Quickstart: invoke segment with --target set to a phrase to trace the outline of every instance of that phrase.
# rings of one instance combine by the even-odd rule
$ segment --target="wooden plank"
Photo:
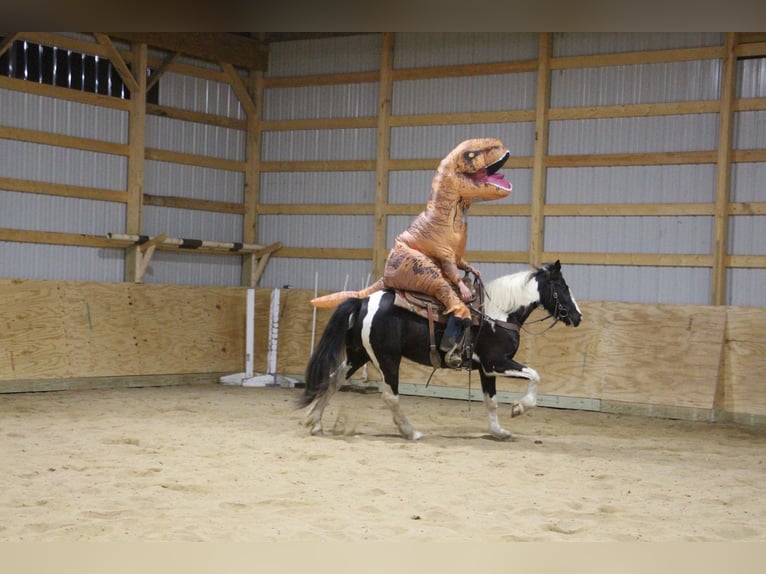
[[[559,259],[570,264],[596,265],[633,266],[682,267],[710,267],[712,263],[712,255],[675,254],[631,253],[568,252],[554,251],[546,251],[541,259],[548,261]]]
[[[728,255],[725,262],[727,267],[734,268],[766,269],[766,255]]]
[[[548,155],[545,162],[548,167],[599,167],[645,165],[675,165],[698,164],[711,164],[716,163],[716,151],[692,151],[689,152],[626,153],[567,155]]]
[[[635,104],[558,108],[551,108],[549,112],[549,120],[594,119],[630,117],[642,117],[712,113],[717,113],[719,108],[718,100],[701,100],[695,101],[662,103],[642,104]]]
[[[259,219],[258,206],[260,202],[261,145],[262,137],[263,83],[264,76],[262,71],[256,71],[251,73],[249,80],[250,86],[250,92],[253,96],[253,109],[247,114],[246,157],[244,203],[243,242],[257,242]],[[256,287],[269,256],[267,255],[259,260],[255,255],[246,255],[242,261],[241,285]]]
[[[242,161],[225,159],[173,151],[154,148],[145,148],[144,159],[173,163],[233,171],[242,172],[246,171],[246,162]]]
[[[93,139],[15,127],[5,126],[0,126],[0,138],[54,146],[115,155],[128,156],[128,145]]]
[[[412,126],[445,125],[462,125],[492,123],[530,122],[535,120],[535,110],[508,110],[506,111],[471,112],[432,114],[418,114],[391,116],[390,123],[391,127]]]
[[[163,207],[179,209],[185,209],[211,212],[237,214],[245,214],[245,208],[243,204],[208,200],[203,200],[180,197],[163,196],[144,194],[143,204],[158,207]]]
[[[4,228],[0,228],[0,241],[5,241],[29,243],[59,245],[101,248],[106,248],[115,247],[105,237],[61,232],[38,231]]]
[[[66,184],[60,184],[12,178],[0,177],[0,189],[10,191],[14,191],[46,195],[122,203],[127,203],[127,194],[123,191],[119,191]]]
[[[394,34],[390,32],[383,32],[382,40],[378,103],[375,192],[373,250],[372,258],[373,274],[377,277],[382,275],[388,253],[387,238],[387,215],[385,209],[388,203],[389,173],[389,167],[391,136],[390,118],[393,89],[393,82]]]
[[[338,171],[375,171],[375,160],[311,160],[309,161],[265,161],[261,162],[261,172],[315,172]]]
[[[556,57],[551,60],[551,70],[621,66],[631,65],[716,59],[722,58],[724,53],[723,45],[713,47],[685,48],[662,50],[639,51],[610,54],[593,54],[584,56]]]
[[[249,116],[256,114],[256,105],[243,80],[233,65],[221,61],[220,66],[228,78],[228,82],[246,113]]]
[[[129,150],[127,172],[127,206],[125,220],[125,233],[132,234],[141,234],[142,230],[145,160],[146,104],[146,76],[148,51],[146,44],[135,44],[132,51],[133,55],[133,69],[135,73],[128,71],[135,84],[131,91],[128,140]],[[124,280],[130,282],[136,282],[139,278],[140,255],[136,249],[126,250],[124,265]],[[106,42],[114,48],[108,38],[101,38],[97,37],[102,43]]]
[[[243,131],[246,131],[246,120],[244,120],[189,110],[154,104],[147,104],[147,114],[161,117],[210,125]]]
[[[325,248],[319,247],[313,248],[283,247],[279,252],[278,257],[302,258],[313,259],[341,259],[372,260],[372,249],[356,248],[357,249],[339,248]]]
[[[148,79],[146,88],[148,93],[159,80],[177,60],[180,56],[180,52],[175,52],[166,56],[158,67],[154,68],[151,75]]]
[[[738,98],[733,101],[733,107],[734,111],[757,111],[766,109],[766,98],[762,97],[758,98]]]
[[[379,80],[379,71],[369,71],[367,72],[354,72],[335,74],[307,75],[300,76],[278,77],[268,77],[264,78],[264,89],[331,85],[346,84],[373,83]]]
[[[700,216],[713,214],[713,204],[709,203],[654,203],[648,204],[632,203],[620,204],[607,203],[603,204],[549,204],[544,207],[545,216],[673,216]]]
[[[760,41],[758,42],[754,42],[743,44],[741,43],[736,46],[735,52],[737,57],[740,58],[761,57],[766,56],[766,41]]]
[[[731,150],[731,161],[735,163],[749,163],[766,162],[766,149],[749,149],[745,150]]]
[[[535,128],[530,225],[530,240],[529,263],[534,266],[540,266],[544,244],[544,230],[545,218],[544,209],[546,200],[547,176],[546,160],[548,147],[548,110],[550,102],[550,69],[552,42],[550,33],[544,32],[539,34]]]
[[[268,62],[266,46],[255,38],[224,32],[106,32],[111,36],[125,40],[133,44],[142,43],[157,47],[172,52],[179,52],[192,57],[215,62],[225,62],[248,69],[265,70]]]
[[[377,126],[377,117],[353,117],[341,118],[335,117],[333,118],[295,119],[283,120],[270,120],[261,122],[263,131],[297,131],[331,129],[357,129],[372,128]]]
[[[734,202],[728,204],[728,213],[731,215],[766,215],[766,202]]]
[[[418,80],[440,78],[465,77],[530,72],[536,71],[538,64],[537,60],[520,60],[518,61],[511,61],[457,65],[408,68],[399,68],[392,71],[392,80],[397,81]]]
[[[12,33],[6,33],[5,37],[0,42],[0,57],[9,49],[20,36],[20,32],[16,32]]]
[[[721,384],[723,389],[722,404],[723,409],[731,413],[766,415],[766,397],[763,374],[766,370],[766,308],[726,307],[727,322],[724,365]]]
[[[377,212],[375,206],[371,204],[260,204],[254,210],[260,215],[373,215]]]
[[[105,33],[93,32],[94,36],[97,40],[106,50],[108,58],[124,83],[131,93],[137,94],[146,94],[142,92],[139,83],[138,75],[134,75],[134,72],[129,68],[119,52],[114,45],[109,37]],[[142,85],[146,86],[145,78],[143,78]]]
[[[389,167],[391,171],[403,171],[420,170],[435,171],[441,161],[441,158],[423,158],[419,159],[393,159],[389,160]],[[503,169],[524,168],[533,168],[533,157],[529,156],[511,156],[505,164]]]
[[[711,303],[715,305],[723,305],[726,298],[726,268],[724,260],[728,252],[728,204],[730,192],[731,164],[733,141],[733,102],[736,90],[737,62],[735,53],[736,33],[726,32],[725,51],[721,79],[718,146],[716,160],[716,185],[714,219],[713,256],[711,279]]]
[[[97,94],[34,82],[0,76],[0,89],[7,89],[46,97],[55,98],[78,103],[128,111],[131,105],[130,101],[115,97]]]

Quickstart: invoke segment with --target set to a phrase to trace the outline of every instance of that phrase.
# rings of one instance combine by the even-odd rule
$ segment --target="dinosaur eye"
[[[467,159],[471,160],[475,158],[477,154],[476,152],[470,151],[472,152],[467,152],[465,155],[466,159]]]

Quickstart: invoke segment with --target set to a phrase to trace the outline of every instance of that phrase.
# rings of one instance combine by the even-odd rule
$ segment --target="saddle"
[[[436,298],[423,293],[399,290],[394,290],[394,305],[404,309],[428,320],[429,330],[429,356],[431,364],[435,369],[445,367],[436,347],[434,323],[446,324],[449,317],[444,314],[444,305]],[[471,281],[466,275],[463,280],[472,292],[472,298],[465,303],[470,304],[482,298],[480,294]],[[470,342],[470,328],[463,331],[461,356]],[[473,326],[479,325],[480,317],[472,313],[471,321]]]

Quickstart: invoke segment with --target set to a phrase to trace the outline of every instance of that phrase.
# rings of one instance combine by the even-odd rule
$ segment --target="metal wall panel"
[[[122,191],[126,189],[127,163],[126,157],[5,139],[0,139],[0,177],[14,178],[53,183],[74,185]]]
[[[550,155],[565,154],[597,154],[716,150],[718,143],[718,114],[699,114],[656,117],[639,117],[581,120],[550,121],[549,136],[549,151]]]
[[[536,102],[536,73],[496,74],[498,75],[399,81],[393,82],[392,115],[497,111],[534,109]]]
[[[538,34],[522,32],[417,32],[413,33],[396,33],[393,68],[406,68],[487,63],[497,62],[536,59],[538,52]]]
[[[722,64],[720,60],[697,61],[556,70],[551,76],[551,107],[576,107],[655,103],[718,99],[720,91],[720,77]]]
[[[766,201],[766,167],[766,163],[736,163],[732,164],[731,179],[731,201],[740,202],[757,201],[759,202]]]
[[[744,269],[736,268],[727,270],[727,291],[726,304],[730,305],[766,307],[766,289],[762,288],[766,281],[766,270],[762,269]]]
[[[616,301],[659,304],[683,304],[706,305],[710,303],[711,291],[711,270],[707,268],[685,268],[632,266],[572,265],[562,260],[562,271],[578,302],[587,301]]]
[[[233,129],[155,116],[146,116],[146,146],[150,148],[157,148],[165,150],[208,156],[218,158],[241,161],[245,160],[246,135],[244,131]]]
[[[260,175],[260,203],[265,204],[375,204],[375,172],[267,172]]]
[[[230,256],[186,253],[180,252],[157,251],[152,258],[146,273],[143,278],[143,283],[160,284],[181,284],[211,286],[235,286],[240,285],[242,258],[238,256]]]
[[[335,291],[347,289],[358,290],[375,281],[377,277],[372,276],[372,263],[367,260],[343,260],[283,258],[274,257],[269,260],[262,277],[260,285],[265,287],[280,288],[287,286],[291,288],[313,290],[316,284],[319,291]]]
[[[147,160],[145,164],[144,189],[145,193],[151,195],[183,197],[194,199],[241,203],[244,199],[244,173],[203,167]]]
[[[733,145],[734,149],[761,149],[766,148],[766,111],[758,111],[736,112],[734,115],[734,122]]]
[[[7,242],[0,242],[0,277],[49,280],[92,281],[122,281],[124,274],[124,249],[102,249],[83,247]]]
[[[547,169],[547,192],[546,203],[551,204],[577,204],[644,203],[662,203],[713,202],[715,198],[715,179],[716,167],[712,164],[696,165],[551,168]]]
[[[183,109],[241,119],[245,119],[246,114],[229,84],[216,81],[168,72],[162,76],[160,81],[159,98],[160,105],[166,105]],[[200,64],[195,61],[195,66]],[[219,68],[215,64],[213,68]]]
[[[474,216],[468,215],[469,232],[466,251],[524,251],[529,249],[530,235],[530,223],[528,217],[514,217]],[[391,247],[396,237],[409,226],[413,218],[409,216],[387,216],[387,248]]]
[[[584,216],[572,217],[560,216],[554,217],[548,216],[545,220],[545,251],[623,253],[706,254],[712,253],[713,221],[712,216],[667,216],[663,217],[647,216]]]
[[[760,215],[741,215],[731,218],[728,226],[729,234],[729,253],[740,255],[766,255],[766,216]]]
[[[288,247],[318,248],[372,248],[374,235],[374,216],[318,215],[264,215],[259,218],[258,231],[259,243],[268,245],[279,240]]]
[[[344,84],[324,86],[309,86],[285,88],[268,88],[264,90],[263,120],[277,120],[307,118],[336,118],[376,116],[378,107],[378,91],[379,85],[376,83]]]
[[[5,191],[0,191],[0,227],[19,229],[95,235],[105,235],[110,232],[122,232],[124,228],[126,208],[125,204],[92,200]]]
[[[567,32],[565,33],[555,33],[553,37],[553,48],[552,53],[554,57],[617,53],[621,52],[714,46],[723,45],[724,41],[722,33],[716,32]]]
[[[377,129],[341,129],[265,132],[262,137],[262,160],[267,161],[368,160],[376,158],[377,136]]]
[[[150,206],[146,205],[144,209],[143,223],[143,234],[154,235],[165,233],[170,237],[198,239],[225,242],[237,242],[242,240],[242,215],[183,209]]]
[[[394,204],[426,204],[430,196],[432,182],[436,172],[436,165],[433,171],[418,170],[414,171],[392,171],[389,175],[389,183],[388,202]],[[525,168],[512,168],[504,167],[501,171],[513,187],[511,193],[505,198],[490,203],[495,204],[512,204],[527,205],[531,203],[532,170]]]
[[[535,127],[533,122],[434,126],[397,127],[391,129],[391,159],[443,158],[463,140],[485,137],[495,137],[501,139],[514,156],[531,156],[534,152],[534,133]]]
[[[270,45],[268,70],[266,75],[270,77],[359,72],[378,70],[380,66],[381,38],[379,34],[360,35],[310,40],[275,42]]]
[[[736,97],[745,98],[766,97],[766,58],[751,58],[738,60],[737,65],[738,69]]]
[[[128,113],[124,111],[31,94],[10,90],[0,89],[0,125],[41,131],[64,135],[94,139],[117,143],[127,143],[128,129]]]

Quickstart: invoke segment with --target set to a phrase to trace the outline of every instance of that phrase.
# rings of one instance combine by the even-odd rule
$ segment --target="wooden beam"
[[[537,60],[521,60],[515,61],[496,62],[473,64],[410,68],[401,68],[392,70],[392,79],[396,81],[441,78],[480,76],[512,73],[533,72],[537,69]]]
[[[702,100],[695,101],[643,104],[631,104],[604,106],[595,106],[560,108],[552,108],[549,112],[549,120],[594,119],[632,117],[642,117],[672,115],[712,113],[717,113],[719,104],[717,100]]]
[[[368,117],[323,118],[303,119],[281,120],[266,120],[261,122],[262,127],[262,131],[293,131],[310,130],[333,129],[350,129],[373,128],[377,126],[377,118],[373,116]]]
[[[248,80],[250,87],[249,91],[243,86],[249,97],[252,93],[252,109],[247,111],[246,152],[246,164],[244,178],[243,242],[256,242],[258,235],[260,192],[261,159],[262,121],[263,99],[263,85],[264,75],[262,71],[252,71]],[[254,255],[244,257],[242,263],[241,282],[243,286],[256,287],[271,254],[265,254],[262,258]]]
[[[175,52],[165,57],[160,65],[153,70],[147,82],[147,91],[151,90],[153,87],[159,80],[163,74],[167,72],[169,68],[173,65],[180,56],[180,52]]]
[[[287,88],[344,84],[373,83],[379,80],[379,71],[369,71],[367,72],[356,72],[333,74],[311,75],[279,77],[270,77],[264,79],[264,88],[268,89],[277,88]]]
[[[66,135],[8,126],[0,126],[0,138],[5,139],[28,142],[73,149],[124,156],[128,156],[128,145],[93,139]]]
[[[715,46],[711,47],[685,48],[662,50],[654,50],[607,54],[600,54],[581,56],[562,57],[552,58],[551,63],[551,70],[620,66],[629,65],[674,62],[715,59],[721,58],[724,50],[724,46]]]
[[[535,120],[535,110],[514,110],[479,112],[468,112],[433,114],[419,114],[391,116],[390,123],[392,127],[407,126],[450,125],[490,123],[523,122],[530,122]]]
[[[726,36],[721,79],[719,121],[719,135],[716,162],[716,183],[712,272],[711,305],[724,305],[726,300],[726,268],[725,261],[728,251],[728,205],[730,190],[731,161],[733,140],[733,105],[736,89],[737,61],[735,51],[737,34],[727,31]]]
[[[537,85],[535,131],[530,229],[530,242],[529,263],[534,266],[539,266],[542,262],[541,258],[544,248],[544,233],[545,215],[544,211],[546,198],[547,174],[546,160],[548,147],[548,115],[550,99],[550,67],[552,47],[551,34],[547,32],[540,32],[539,37],[537,74]]]
[[[6,35],[0,43],[0,57],[7,51],[20,36],[20,32],[15,32]]]
[[[387,243],[387,217],[385,209],[388,202],[390,144],[390,120],[393,85],[392,79],[394,48],[394,34],[390,32],[383,32],[382,40],[378,103],[376,170],[375,199],[373,249],[373,274],[376,278],[382,275],[388,252]]]
[[[213,62],[225,62],[248,69],[257,70],[265,70],[268,62],[267,46],[255,38],[223,32],[106,32],[111,36],[133,43],[144,43],[171,52],[179,52],[192,57]]]
[[[98,94],[90,93],[72,89],[33,82],[4,76],[0,76],[0,89],[5,89],[68,101],[72,101],[78,103],[128,111],[131,105],[129,100]]]
[[[162,117],[221,127],[243,131],[246,131],[246,121],[241,119],[230,117],[189,110],[168,106],[147,103],[147,114]]]
[[[633,153],[595,154],[571,155],[548,155],[545,162],[548,167],[602,167],[644,165],[672,165],[695,164],[711,164],[716,163],[716,151],[692,151],[690,152],[667,152]]]
[[[246,113],[249,116],[257,114],[257,109],[252,97],[247,88],[242,78],[232,65],[221,61],[220,66],[228,78],[228,82]]]
[[[140,92],[140,87],[139,83],[141,79],[132,72],[121,55],[108,36],[104,33],[94,32],[93,35],[102,46],[106,49],[109,60],[117,71],[121,78],[132,94],[138,95],[146,92]],[[145,78],[144,77],[141,85],[146,86]]]
[[[372,204],[259,204],[256,208],[258,215],[374,215],[376,212],[376,206]],[[384,205],[383,211],[388,212]],[[420,208],[422,211],[422,204]]]
[[[145,158],[154,161],[158,161],[218,169],[231,171],[244,172],[246,168],[246,162],[242,161],[225,159],[173,151],[153,148],[146,148],[145,153]]]
[[[136,74],[133,78],[138,78],[135,87],[131,89],[128,142],[129,146],[127,184],[127,192],[128,200],[125,223],[125,232],[131,234],[142,234],[143,202],[143,196],[145,165],[146,96],[146,88],[147,78],[146,74],[148,51],[146,44],[134,44],[132,50],[133,60],[132,65]],[[125,281],[133,282],[139,279],[140,259],[137,251],[127,251],[125,258]]]
[[[277,161],[261,162],[261,172],[305,172],[346,171],[373,171],[377,168],[374,160],[311,160],[309,161]]]
[[[184,197],[164,196],[144,194],[143,204],[158,207],[162,207],[222,213],[237,214],[243,214],[245,210],[241,203],[193,199]]]
[[[14,178],[0,177],[0,189],[12,191],[54,196],[85,199],[121,203],[126,203],[128,195],[123,191],[119,191],[100,188],[95,188],[66,184],[61,184]]]

